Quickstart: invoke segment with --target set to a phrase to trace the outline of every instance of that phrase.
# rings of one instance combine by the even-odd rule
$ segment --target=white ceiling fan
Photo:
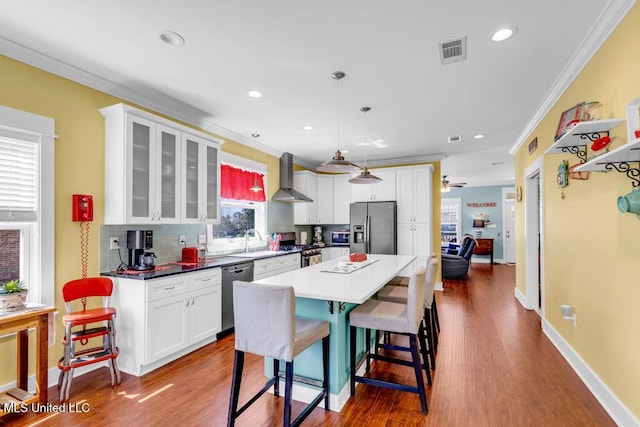
[[[441,188],[441,192],[450,192],[453,187],[459,188],[463,187],[468,184],[465,182],[460,182],[452,183],[448,180],[446,179],[448,175],[443,175],[442,179]]]

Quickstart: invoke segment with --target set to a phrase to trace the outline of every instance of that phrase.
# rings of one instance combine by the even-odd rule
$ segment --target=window
[[[54,120],[2,106],[0,106],[0,280],[18,279],[24,281],[29,288],[29,301],[53,305],[55,292],[54,283],[54,156],[53,144],[54,138]]]
[[[221,252],[240,249],[244,248],[245,241],[244,237],[247,230],[257,230],[263,240],[266,236],[266,203],[263,193],[256,197],[246,191],[236,191],[231,194],[222,190],[221,195],[227,194],[232,197],[221,197],[221,210],[220,214],[221,220],[219,225],[208,226],[208,242],[209,252]],[[225,153],[221,153],[221,188],[224,189],[226,185],[238,190],[238,185],[249,188],[256,182],[265,192],[266,184],[264,177],[266,171],[266,165],[258,163]],[[253,197],[256,201],[246,200],[241,197]],[[230,169],[234,170],[239,174],[232,174]],[[233,179],[233,185],[229,181]]]
[[[460,222],[461,200],[460,198],[441,198],[441,244],[446,245],[451,242],[460,242],[461,236]]]

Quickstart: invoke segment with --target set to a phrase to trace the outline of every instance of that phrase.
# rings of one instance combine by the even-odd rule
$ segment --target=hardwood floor
[[[433,387],[427,389],[429,413],[422,416],[417,395],[368,386],[358,386],[355,399],[350,399],[340,414],[316,408],[304,424],[311,426],[585,426],[615,426],[613,422],[542,332],[538,314],[522,308],[514,298],[514,266],[473,264],[467,281],[448,281],[437,295],[441,329]],[[123,374],[122,385],[110,388],[108,370],[103,368],[74,379],[71,389],[71,404],[88,403],[90,409],[88,413],[13,414],[0,418],[0,425],[77,426],[224,426],[226,421],[233,356],[233,336],[229,336],[141,378]],[[264,426],[281,425],[283,401],[269,394],[262,397],[239,418],[238,426]],[[240,403],[263,385],[263,359],[247,354]],[[411,384],[412,368],[373,363],[373,372]],[[49,402],[57,405],[57,389],[49,389]],[[294,403],[293,416],[301,410],[302,404]]]

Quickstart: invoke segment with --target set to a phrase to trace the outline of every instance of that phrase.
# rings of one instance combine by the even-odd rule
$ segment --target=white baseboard
[[[528,307],[527,303],[527,299],[525,295],[517,288],[519,287],[514,287],[514,295],[516,299],[525,309],[529,310],[532,309]]]
[[[551,325],[546,319],[542,319],[542,327],[543,331],[594,396],[607,412],[618,426],[630,427],[635,426],[640,426],[640,422],[607,386]]]

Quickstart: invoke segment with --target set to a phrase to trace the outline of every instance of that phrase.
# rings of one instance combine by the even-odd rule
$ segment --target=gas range
[[[322,262],[321,255],[321,250],[324,245],[318,244],[302,244],[296,243],[296,232],[282,232],[281,234],[280,249],[282,251],[300,251],[301,255],[301,266],[303,267]]]
[[[315,255],[321,253],[322,246],[318,245],[310,244],[305,245],[295,244],[282,244],[281,241],[280,250],[283,251],[300,251],[302,255]]]

